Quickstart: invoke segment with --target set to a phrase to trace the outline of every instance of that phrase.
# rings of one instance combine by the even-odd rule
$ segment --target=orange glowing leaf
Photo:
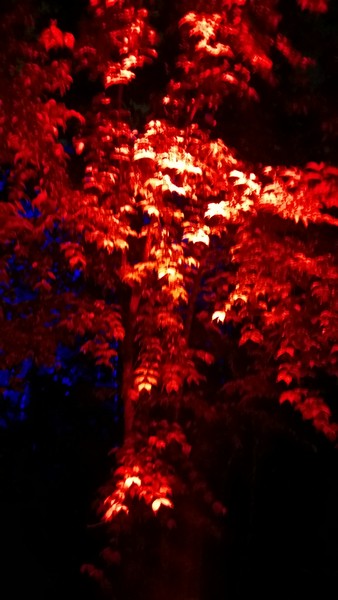
[[[279,400],[280,404],[285,403],[283,402],[288,402],[291,404],[298,404],[300,403],[302,399],[302,395],[300,391],[296,389],[294,390],[288,390],[284,392],[280,395]]]
[[[244,333],[241,337],[239,341],[239,346],[243,345],[249,341],[250,341],[257,344],[261,344],[263,341],[263,337],[261,333],[257,330],[255,328]]]
[[[291,357],[293,357],[295,353],[295,349],[291,346],[286,346],[288,347],[281,347],[278,351],[275,356],[276,358],[280,358],[282,356],[286,354],[290,356]]]
[[[212,320],[214,320],[217,322],[221,322],[223,323],[225,319],[226,315],[225,311],[215,311],[212,316]]]
[[[152,502],[152,509],[156,514],[162,505],[163,506],[170,508],[173,508],[173,504],[168,498],[164,498],[160,497],[162,498],[158,498]]]
[[[220,216],[224,217],[228,219],[230,217],[231,213],[229,207],[229,206],[226,202],[222,201],[219,203],[212,203],[208,204],[208,209],[205,213],[205,217],[210,219],[215,216]]]
[[[124,485],[126,488],[130,488],[132,485],[141,486],[141,479],[138,477],[134,476],[130,476],[124,481]]]
[[[293,380],[293,378],[291,374],[287,371],[286,370],[282,370],[278,373],[277,378],[277,382],[281,382],[282,381],[286,383],[288,385],[290,385]]]
[[[176,379],[172,378],[166,385],[165,388],[167,393],[169,394],[173,392],[176,393],[179,391],[180,387],[179,383]]]
[[[304,10],[310,10],[308,11],[323,13],[327,11],[328,7],[328,0],[297,0],[298,3],[300,7]]]
[[[151,383],[145,382],[144,383],[140,383],[138,386],[138,390],[139,392],[144,391],[150,392],[152,388],[152,387]]]
[[[206,363],[206,364],[211,365],[214,361],[215,360],[213,355],[207,352],[201,350],[197,350],[195,354],[196,354],[197,357]]]

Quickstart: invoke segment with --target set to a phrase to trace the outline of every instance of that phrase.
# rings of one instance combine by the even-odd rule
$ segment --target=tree
[[[166,86],[154,91],[145,125],[140,131],[135,129],[136,113],[133,91],[142,68],[157,60],[159,37],[152,24],[153,3],[124,0],[92,0],[77,39],[60,30],[55,20],[36,37],[29,11],[7,16],[1,28],[18,27],[19,41],[6,46],[7,60],[2,59],[1,156],[5,193],[1,206],[1,316],[3,365],[12,372],[12,385],[20,385],[19,371],[22,361],[28,357],[36,364],[55,364],[58,344],[70,346],[111,370],[117,357],[121,365],[121,396],[124,409],[124,440],[101,509],[106,520],[127,518],[137,498],[154,512],[173,505],[173,494],[181,489],[183,479],[194,469],[191,442],[195,419],[216,420],[232,402],[257,406],[262,401],[290,403],[332,441],[337,437],[336,408],[329,389],[337,383],[338,326],[336,228],[338,168],[311,162],[302,167],[254,165],[241,161],[215,132],[219,111],[231,97],[256,100],[258,77],[276,85],[274,62],[277,52],[296,69],[303,70],[311,64],[280,31],[281,16],[276,0],[255,1],[237,0],[177,3],[169,25],[181,39],[180,52]],[[201,476],[200,489],[217,516],[226,513]],[[320,13],[328,9],[324,0],[298,1],[301,8]],[[85,100],[78,91],[82,80],[88,81]],[[73,170],[75,164],[84,169],[83,184]],[[72,139],[70,159],[63,138]]]

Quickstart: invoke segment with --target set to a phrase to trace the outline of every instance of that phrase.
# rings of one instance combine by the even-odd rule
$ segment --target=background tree
[[[233,411],[274,411],[278,401],[291,403],[322,432],[334,441],[337,431],[333,393],[337,382],[337,305],[336,202],[337,168],[312,162],[301,168],[264,166],[239,160],[215,133],[224,107],[235,98],[257,98],[258,76],[275,84],[274,61],[277,50],[296,70],[311,65],[281,32],[277,2],[244,2],[180,3],[170,15],[168,39],[181,35],[180,55],[167,66],[167,84],[153,93],[147,120],[133,98],[141,68],[156,60],[159,40],[152,23],[152,13],[140,2],[92,0],[89,15],[84,18],[77,38],[60,30],[55,20],[36,37],[29,13],[7,17],[2,27],[18,27],[20,43],[13,42],[2,65],[2,156],[5,201],[1,204],[2,286],[2,354],[13,385],[20,386],[22,362],[29,358],[34,365],[55,365],[60,344],[93,358],[96,364],[112,370],[119,358],[124,419],[123,444],[117,455],[118,468],[104,490],[100,510],[106,520],[117,517],[110,530],[114,544],[130,545],[129,524],[149,523],[150,514],[160,512],[169,527],[175,526],[169,510],[176,494],[183,513],[186,508],[180,494],[190,497],[192,487],[198,498],[197,522],[203,503],[210,505],[216,521],[225,514],[224,495],[214,480],[215,465],[201,468],[205,460],[198,447],[206,423],[210,423],[209,440],[216,421],[226,422]],[[322,12],[327,6],[322,2],[309,2],[300,8]],[[107,564],[119,561],[114,553],[104,552]],[[83,82],[88,81],[85,100],[81,95]],[[201,533],[195,561],[204,542]],[[145,125],[140,132],[134,126],[143,120]],[[207,519],[200,531],[211,526]]]

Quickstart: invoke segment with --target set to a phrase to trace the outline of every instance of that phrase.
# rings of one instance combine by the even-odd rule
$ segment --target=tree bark
[[[126,363],[124,358],[123,372],[122,395],[123,402],[124,408],[124,442],[131,436],[133,430],[134,414],[134,408],[133,401],[131,395],[132,384],[133,378],[133,368],[132,359],[128,359]]]
[[[131,437],[133,431],[134,417],[135,412],[134,403],[132,392],[133,386],[134,356],[134,337],[136,316],[140,299],[140,294],[137,292],[133,292],[130,301],[129,308],[125,320],[125,335],[122,347],[122,362],[123,366],[122,387],[122,398],[124,410],[124,442]]]
[[[190,338],[195,308],[196,301],[200,290],[202,275],[203,275],[204,263],[201,262],[199,268],[198,272],[196,275],[192,291],[190,295],[187,315],[185,323],[184,332],[187,343],[189,345]]]

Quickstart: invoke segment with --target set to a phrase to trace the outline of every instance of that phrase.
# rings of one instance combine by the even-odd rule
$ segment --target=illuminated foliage
[[[163,100],[168,112],[177,115],[186,107],[192,120],[197,111],[208,109],[212,114],[224,101],[225,96],[235,94],[240,97],[258,99],[258,95],[253,82],[253,76],[258,75],[271,83],[275,83],[273,52],[277,51],[295,68],[305,69],[313,62],[299,53],[291,44],[288,38],[279,31],[281,16],[277,0],[251,1],[247,0],[229,1],[220,0],[211,2],[186,2],[181,5],[182,16],[178,23],[182,38],[182,53],[177,63],[181,77],[170,81],[168,93]],[[326,2],[299,2],[301,8],[325,13],[327,7]]]
[[[222,0],[177,3],[181,49],[177,64],[161,99],[159,114],[151,115],[142,131],[136,130],[124,95],[143,67],[157,59],[158,38],[144,3],[124,0],[90,0],[90,20],[84,23],[78,39],[60,30],[54,21],[33,41],[18,43],[14,62],[3,69],[1,112],[1,166],[8,169],[6,200],[0,204],[1,354],[5,368],[14,369],[28,357],[37,365],[55,363],[59,343],[77,347],[107,369],[114,367],[114,358],[121,360],[121,395],[124,407],[125,443],[118,455],[118,465],[100,510],[106,520],[126,517],[136,497],[155,513],[173,507],[173,498],[181,486],[177,464],[191,453],[183,415],[186,409],[198,412],[198,396],[207,394],[212,364],[220,360],[219,349],[228,346],[227,382],[216,381],[218,400],[254,401],[264,393],[271,402],[288,402],[330,439],[337,439],[336,408],[324,393],[320,373],[338,377],[338,339],[337,190],[338,168],[310,162],[302,168],[246,165],[235,153],[200,124],[199,114],[207,109],[213,119],[230,94],[256,99],[255,76],[275,83],[273,56],[278,50],[293,67],[304,69],[312,62],[294,50],[290,41],[281,33],[277,1]],[[89,107],[78,110],[66,108],[67,93],[79,75],[98,86]],[[82,161],[83,183],[74,182],[71,159],[60,139],[70,131],[73,156]],[[301,8],[320,13],[327,9],[325,1],[298,2]],[[15,275],[20,267],[19,283],[30,295],[15,297]],[[212,402],[204,402],[205,418],[211,418]],[[327,235],[333,242],[320,244]],[[218,515],[226,510],[218,503]],[[176,444],[179,456],[171,450]]]

